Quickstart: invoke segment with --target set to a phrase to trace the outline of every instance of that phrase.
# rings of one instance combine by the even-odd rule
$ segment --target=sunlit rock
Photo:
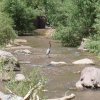
[[[50,64],[55,65],[60,65],[58,64],[62,65],[67,64],[66,62],[62,62],[62,61],[59,62],[51,61]]]
[[[25,76],[22,74],[16,74],[15,79],[15,81],[25,81]]]
[[[82,59],[72,62],[74,64],[94,64],[93,60],[87,58],[83,58],[85,59]]]
[[[85,88],[83,87],[88,88],[93,88],[91,89],[100,87],[100,69],[99,68],[91,67],[87,67],[82,70],[81,75],[79,80],[76,84],[76,88],[81,89]]]
[[[23,54],[28,55],[32,53],[32,52],[27,49],[22,50],[21,48],[20,50],[13,51],[15,52],[13,53],[19,54]]]

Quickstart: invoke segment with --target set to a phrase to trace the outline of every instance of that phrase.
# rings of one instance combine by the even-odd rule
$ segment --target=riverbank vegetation
[[[16,34],[19,35],[24,35],[25,33],[29,33],[36,29],[35,25],[34,24],[35,19],[39,16],[45,16],[46,20],[46,24],[50,26],[51,27],[56,29],[56,32],[53,37],[56,39],[61,40],[63,46],[78,46],[84,37],[87,38],[91,37],[91,43],[89,43],[87,47],[92,51],[99,52],[99,47],[95,48],[95,44],[97,46],[99,42],[100,41],[98,40],[95,41],[99,41],[94,43],[95,40],[94,37],[100,38],[100,1],[98,0],[55,0],[29,0],[31,1],[23,0],[0,0],[0,39],[0,44],[8,42],[8,40],[10,40],[16,36]],[[5,38],[8,37],[10,38]],[[96,49],[97,51],[94,50]]]
[[[42,100],[43,98],[43,90],[45,82],[44,78],[42,78],[44,77],[40,75],[40,73],[39,69],[36,68],[34,69],[29,73],[27,73],[29,74],[25,76],[25,80],[21,81],[17,81],[13,79],[15,78],[12,78],[12,80],[5,83],[5,85],[6,89],[12,91],[12,93],[13,93],[22,97],[25,97],[32,88],[32,93],[30,94],[30,98],[32,95],[33,97],[35,93],[35,97],[37,94]],[[15,72],[10,72],[13,73]],[[27,100],[26,98],[25,100]],[[33,98],[32,100],[34,100]]]

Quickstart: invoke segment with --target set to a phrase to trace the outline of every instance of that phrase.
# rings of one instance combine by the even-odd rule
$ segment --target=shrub
[[[60,37],[62,41],[63,42],[67,45],[65,46],[77,46],[82,39],[83,38],[88,36],[94,33],[94,30],[92,26],[93,26],[95,18],[95,8],[94,6],[96,1],[94,0],[95,1],[91,0],[93,1],[89,0],[88,1],[86,0],[74,0],[76,1],[70,0],[64,0],[62,4],[62,10],[60,6],[59,9],[57,13],[58,14],[56,14],[58,18],[58,15],[62,19],[57,19],[57,21],[55,22],[59,23],[58,27],[60,27],[60,24],[64,27],[66,28],[62,28],[60,32],[59,29],[58,29]],[[61,14],[63,14],[63,16],[60,16]],[[65,13],[66,17],[64,17],[64,15]],[[59,12],[60,10],[60,13],[58,13]],[[64,21],[63,23],[61,22]],[[57,36],[56,34],[55,36]]]
[[[10,40],[15,38],[16,37],[15,32],[13,29],[13,21],[12,20],[7,14],[0,12],[0,45],[7,44],[9,41],[10,43]]]
[[[100,53],[100,35],[97,34],[93,36],[89,39],[92,40],[88,42],[86,46],[86,47],[90,52],[98,54]]]
[[[80,43],[80,38],[77,34],[70,32],[72,31],[71,27],[66,27],[60,26],[57,30],[55,34],[54,35],[54,39],[58,39],[61,40],[63,46],[72,46],[73,47],[78,46],[76,45]]]
[[[35,16],[34,14],[34,10],[31,6],[27,6],[27,2],[26,4],[25,0],[3,0],[3,7],[4,5],[3,9],[4,7],[3,11],[9,14],[10,16],[13,20],[15,25],[14,28],[17,32],[18,30],[18,35],[21,35],[25,33],[23,32],[29,32],[33,30],[34,29],[33,20]]]

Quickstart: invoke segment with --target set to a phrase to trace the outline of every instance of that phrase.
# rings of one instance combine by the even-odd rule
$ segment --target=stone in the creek
[[[85,59],[82,59],[72,62],[74,64],[95,64],[93,61],[93,60],[87,58],[83,58]]]
[[[60,61],[59,62],[51,61],[50,64],[53,65],[64,65],[68,63]]]
[[[24,49],[22,49],[14,51],[14,53],[19,54],[23,54],[28,55],[32,53],[30,50],[26,49],[22,50]]]
[[[16,74],[15,79],[15,81],[25,81],[25,76],[22,74]]]
[[[76,88],[81,89],[85,88],[83,87],[88,88],[96,88],[100,87],[100,69],[99,68],[91,67],[87,67],[83,69],[81,73],[80,79],[79,80],[76,84]]]

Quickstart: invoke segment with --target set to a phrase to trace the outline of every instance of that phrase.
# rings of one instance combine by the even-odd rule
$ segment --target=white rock
[[[72,62],[74,64],[94,64],[93,60],[86,58]]]
[[[63,61],[58,62],[52,61],[49,63],[53,65],[59,65],[57,64],[63,65],[68,63],[65,62],[61,62]]]
[[[86,67],[82,70],[80,78],[76,83],[76,88],[81,89],[85,87],[85,88],[89,87],[93,89],[94,87],[94,89],[99,87],[100,83],[100,69],[95,67]]]
[[[13,53],[17,53],[18,55],[18,53],[25,54],[31,54],[32,52],[27,49],[22,50],[21,48],[21,50],[17,50]]]
[[[24,81],[25,80],[25,76],[22,74],[16,74],[15,79],[15,81]]]
[[[7,95],[1,92],[0,93],[0,100],[23,100],[23,97],[20,97],[16,95],[10,94]]]

